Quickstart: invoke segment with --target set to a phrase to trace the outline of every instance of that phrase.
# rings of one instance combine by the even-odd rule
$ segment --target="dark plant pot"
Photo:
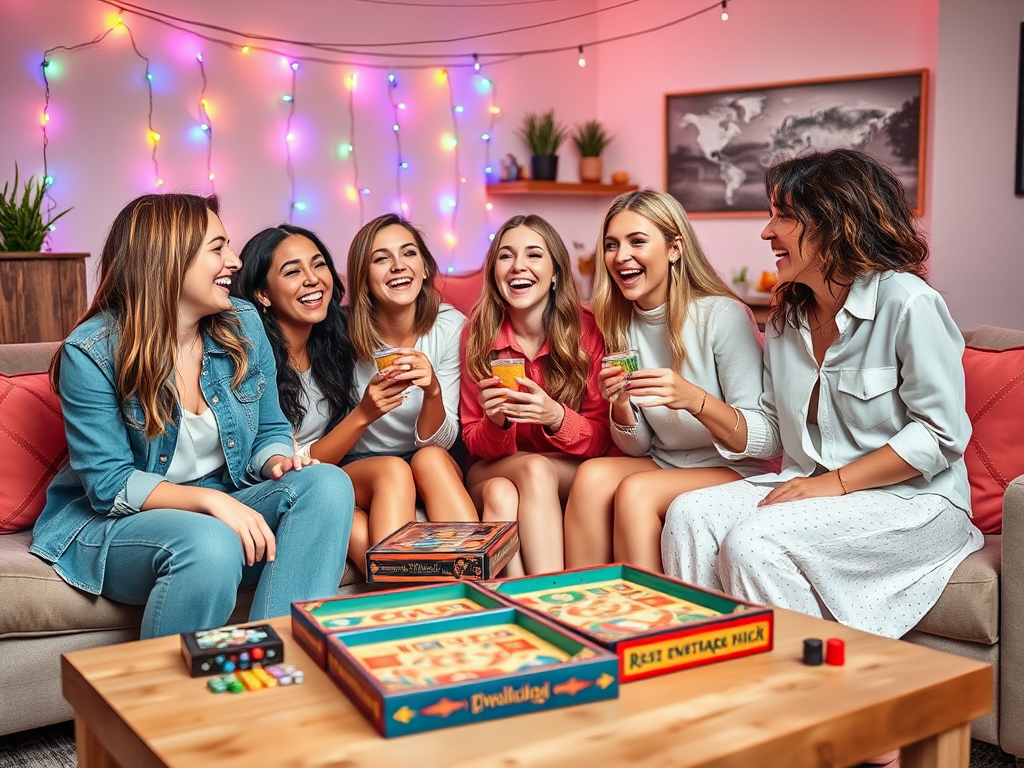
[[[557,177],[558,159],[557,155],[531,156],[531,175],[534,180],[547,181],[555,181]]]

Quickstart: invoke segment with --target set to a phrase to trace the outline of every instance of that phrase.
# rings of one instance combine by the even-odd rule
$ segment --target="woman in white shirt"
[[[741,456],[766,456],[783,449],[782,471],[680,496],[667,511],[662,550],[666,573],[758,603],[783,607],[897,638],[914,626],[934,604],[956,566],[984,542],[970,519],[969,487],[962,455],[972,431],[965,410],[962,338],[940,295],[923,280],[928,247],[915,227],[913,211],[896,176],[869,156],[852,150],[835,150],[788,160],[770,168],[765,178],[771,217],[762,234],[778,259],[779,280],[766,334],[764,392],[758,412],[737,409]]]
[[[640,369],[626,376],[620,368],[608,365],[601,370],[601,393],[610,402],[611,438],[624,455],[592,459],[582,464],[574,479],[565,513],[566,566],[575,567],[608,562],[613,558],[660,571],[661,521],[669,504],[682,491],[726,483],[766,471],[768,464],[759,458],[726,458],[715,443],[739,449],[735,412],[721,400],[754,410],[761,394],[762,350],[750,310],[731,293],[709,263],[681,205],[661,190],[645,189],[620,196],[613,202],[602,223],[593,309],[609,352],[637,349]]]

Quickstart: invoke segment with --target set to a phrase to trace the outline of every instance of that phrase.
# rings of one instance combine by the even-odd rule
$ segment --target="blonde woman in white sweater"
[[[747,441],[745,423],[728,403],[755,412],[762,389],[762,348],[751,313],[727,288],[705,257],[684,210],[674,198],[661,190],[645,189],[617,197],[603,220],[593,309],[610,351],[637,349],[640,369],[627,376],[619,367],[607,366],[601,370],[601,391],[609,403],[612,440],[624,455],[593,459],[582,465],[572,486],[565,516],[566,565],[572,568],[617,560],[661,571],[660,542],[663,518],[670,502],[684,491],[723,484],[765,471],[766,463],[758,459],[731,460],[722,453],[742,449]]]

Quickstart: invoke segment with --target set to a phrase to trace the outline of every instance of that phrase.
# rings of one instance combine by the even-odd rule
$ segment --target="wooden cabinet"
[[[0,253],[0,343],[24,343],[62,340],[75,326],[86,308],[86,290],[85,260],[89,254],[82,253],[8,252]]]
[[[637,185],[629,184],[610,184],[598,183],[541,181],[527,180],[499,182],[487,185],[487,196],[534,194],[533,195],[593,195],[614,196],[639,189]]]

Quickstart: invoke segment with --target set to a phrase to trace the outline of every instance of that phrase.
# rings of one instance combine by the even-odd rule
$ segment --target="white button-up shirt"
[[[935,493],[970,513],[970,492],[963,455],[972,431],[965,407],[965,387],[962,360],[964,341],[940,294],[915,275],[885,271],[857,279],[835,319],[840,333],[826,352],[820,369],[814,357],[811,334],[805,322],[797,329],[785,324],[780,334],[769,323],[766,330],[764,388],[759,411],[743,411],[748,427],[748,444],[743,454],[722,454],[767,457],[783,449],[782,472],[748,478],[752,483],[773,484],[840,468],[887,444],[922,475],[880,489],[907,499],[922,493]],[[813,439],[808,424],[810,398],[816,383],[819,387],[817,417],[820,445]]]

